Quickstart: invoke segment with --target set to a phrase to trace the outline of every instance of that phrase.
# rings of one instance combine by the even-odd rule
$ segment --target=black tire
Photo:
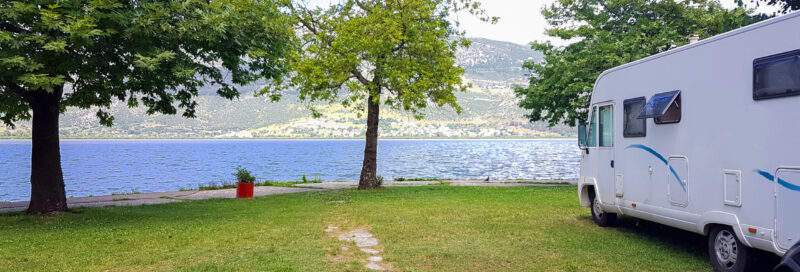
[[[739,240],[732,228],[725,226],[714,226],[711,230],[708,236],[708,254],[714,271],[723,272],[737,272],[752,271],[754,250],[747,247]]]
[[[784,256],[778,264],[774,268],[773,272],[800,272],[800,242],[796,243],[790,250],[786,252]]]
[[[593,190],[589,192],[590,203],[590,207],[592,218],[595,223],[596,224],[601,227],[611,227],[616,225],[617,217],[617,213],[609,213],[602,210],[599,205],[599,199],[597,199]]]

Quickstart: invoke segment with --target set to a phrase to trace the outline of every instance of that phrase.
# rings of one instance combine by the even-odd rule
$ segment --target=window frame
[[[642,137],[646,137],[647,133],[647,118],[641,119],[636,118],[641,110],[637,112],[629,112],[635,114],[634,119],[637,120],[641,120],[643,127],[642,133],[628,133],[626,129],[628,124],[628,115],[627,106],[631,104],[637,103],[641,103],[643,109],[647,102],[647,98],[644,96],[632,98],[623,101],[623,137],[626,138]]]
[[[800,95],[800,90],[794,92],[788,93],[782,93],[773,95],[759,96],[756,95],[756,84],[757,66],[776,62],[782,59],[792,57],[798,58],[798,61],[800,61],[800,49],[798,49],[759,58],[753,60],[752,71],[752,96],[755,101],[772,99],[776,98],[780,98]]]

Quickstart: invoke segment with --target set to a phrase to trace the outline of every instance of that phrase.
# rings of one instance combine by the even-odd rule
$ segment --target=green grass
[[[20,213],[0,214],[0,267],[6,271],[361,271],[366,254],[349,261],[334,261],[326,256],[339,253],[342,242],[327,236],[323,231],[329,224],[344,228],[369,227],[384,249],[383,258],[402,271],[708,271],[704,237],[652,224],[636,227],[633,220],[622,220],[619,228],[599,228],[592,223],[588,209],[579,207],[575,187],[470,187],[426,186],[422,187],[394,187],[373,191],[339,190],[268,196],[250,200],[218,199],[132,207],[78,208],[79,213],[44,217],[26,216]]]

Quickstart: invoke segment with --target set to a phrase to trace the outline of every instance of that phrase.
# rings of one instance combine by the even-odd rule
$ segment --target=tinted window
[[[624,101],[624,115],[623,124],[624,128],[623,135],[625,137],[642,137],[646,136],[646,119],[638,119],[637,117],[638,113],[642,111],[646,102],[645,97],[640,97],[638,98],[628,99]]]
[[[656,94],[652,97],[651,97],[637,117],[638,118],[650,118],[659,117],[665,114],[668,109],[672,104],[673,101],[679,96],[680,92],[678,89],[674,91],[666,92]]]
[[[753,85],[753,99],[757,100],[762,99],[781,97],[787,96],[800,95],[800,50],[793,51],[754,60]]]
[[[587,138],[586,124],[580,124],[578,128],[579,146],[580,147],[582,148],[587,146]]]
[[[598,107],[594,106],[591,113],[591,118],[588,131],[588,146],[591,147],[596,147],[597,145],[597,108]]]
[[[654,122],[657,124],[665,124],[676,123],[680,122],[681,118],[681,96],[679,93],[677,96],[667,109],[663,115],[654,118]]]
[[[601,106],[599,109],[599,147],[613,147],[613,105],[608,105],[606,106]]]

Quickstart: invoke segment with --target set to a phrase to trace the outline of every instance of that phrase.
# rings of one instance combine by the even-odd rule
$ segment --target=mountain
[[[458,51],[456,56],[458,64],[465,69],[465,77],[475,85],[482,88],[510,88],[512,84],[523,85],[527,84],[526,72],[521,68],[524,62],[530,60],[534,61],[541,60],[543,56],[540,52],[534,51],[528,46],[521,45],[509,42],[498,41],[481,38],[471,38],[472,44],[469,48]]]
[[[69,108],[60,121],[62,136],[69,138],[296,138],[363,138],[365,127],[365,119],[338,104],[313,105],[324,117],[316,119],[310,117],[309,105],[299,100],[296,93],[286,92],[280,102],[270,103],[266,97],[255,97],[250,95],[261,86],[255,84],[241,88],[243,92],[241,99],[230,101],[215,95],[212,87],[204,88],[198,98],[197,118],[187,119],[179,116],[159,115],[147,115],[144,108],[128,108],[125,103],[114,103],[110,111],[115,117],[113,128],[99,125],[94,111]],[[474,85],[467,92],[457,94],[459,104],[464,109],[460,115],[450,108],[440,108],[433,106],[425,110],[426,118],[417,120],[407,113],[386,108],[381,111],[381,136],[401,138],[474,138],[497,137],[557,137],[574,136],[574,129],[562,126],[551,128],[542,123],[531,123],[523,117],[526,112],[517,106],[518,101],[510,87],[514,84],[525,84],[525,73],[520,67],[525,60],[540,60],[541,55],[522,45],[485,39],[473,39],[472,47],[457,52],[457,63],[465,69],[465,80]],[[16,130],[0,127],[0,137],[30,137],[30,122],[20,122]]]

